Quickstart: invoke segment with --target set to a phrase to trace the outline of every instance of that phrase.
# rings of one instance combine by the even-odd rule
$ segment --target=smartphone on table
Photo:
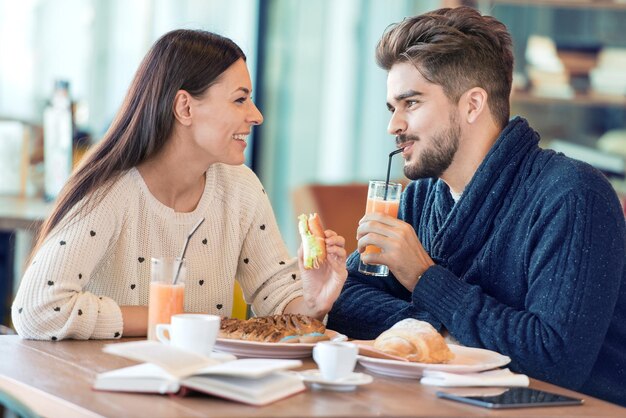
[[[483,407],[496,409],[509,408],[538,407],[554,406],[577,405],[582,405],[585,400],[525,387],[516,387],[514,388],[504,388],[485,390],[465,389],[446,391],[439,391],[435,394],[440,398],[447,399]]]

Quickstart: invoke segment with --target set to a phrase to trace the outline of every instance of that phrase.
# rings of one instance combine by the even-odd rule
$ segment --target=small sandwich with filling
[[[305,269],[317,269],[326,261],[326,247],[324,230],[319,216],[316,212],[310,215],[302,214],[298,217],[298,229],[302,241],[303,251],[303,260]]]

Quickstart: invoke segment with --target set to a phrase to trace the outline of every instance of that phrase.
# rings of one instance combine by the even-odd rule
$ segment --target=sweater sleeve
[[[422,277],[415,288],[412,297],[414,304],[434,314],[462,344],[495,350],[512,358],[512,367],[534,377],[569,387],[578,388],[587,378],[596,360],[614,312],[624,271],[625,242],[624,219],[614,205],[608,203],[606,197],[593,191],[587,191],[585,195],[569,193],[544,212],[530,232],[524,249],[527,266],[527,290],[523,309],[510,307],[483,292],[479,286],[466,283],[442,267],[432,266]]]
[[[23,338],[45,340],[59,340],[68,338],[81,339],[103,339],[120,337],[123,329],[123,322],[120,308],[111,298],[97,296],[85,290],[92,274],[116,240],[120,225],[114,204],[106,195],[89,213],[78,215],[69,222],[64,222],[50,234],[34,256],[23,277],[12,307],[12,319],[16,329]]]
[[[243,227],[244,231],[243,243],[238,264],[237,279],[241,285],[246,302],[251,304],[253,312],[257,315],[262,316],[282,313],[287,304],[297,297],[302,295],[302,289],[299,270],[296,258],[290,256],[281,235],[269,200],[258,178],[250,171],[248,181],[252,186],[250,191],[248,212],[250,219]]]
[[[411,294],[395,278],[391,273],[388,277],[367,276],[358,272],[359,254],[356,250],[349,258],[347,262],[349,275],[342,291],[328,316],[328,328],[343,333],[351,338],[362,339],[373,339],[400,320],[407,318],[413,318],[429,322],[437,329],[441,330],[441,324],[431,314],[414,304],[411,300]]]
[[[401,320],[407,318],[413,318],[431,323],[437,330],[441,330],[442,324],[431,314],[412,302],[410,293],[391,273],[386,277],[377,277],[364,275],[358,272],[359,254],[356,250],[347,260],[348,277],[339,297],[335,302],[328,318],[328,327],[352,338],[363,339],[374,339],[382,332]],[[428,190],[436,185],[436,181],[428,180],[412,182],[402,194],[399,211],[398,218],[412,225],[416,224],[421,215],[419,209],[422,205],[414,204],[415,200],[422,202],[428,194]]]

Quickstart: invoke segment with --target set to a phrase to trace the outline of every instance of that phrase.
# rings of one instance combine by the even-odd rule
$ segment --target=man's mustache
[[[397,147],[401,147],[402,146],[406,143],[410,141],[419,141],[419,137],[414,135],[408,135],[405,134],[401,135],[397,135],[395,141]]]

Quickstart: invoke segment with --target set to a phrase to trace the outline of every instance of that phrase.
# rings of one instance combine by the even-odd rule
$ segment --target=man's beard
[[[442,132],[435,134],[431,139],[431,144],[430,148],[423,149],[420,154],[417,162],[406,164],[404,168],[404,173],[407,178],[414,180],[425,178],[439,178],[450,166],[459,147],[460,127],[454,114],[450,116],[450,126]],[[402,143],[409,140],[417,140],[417,137],[408,136],[403,138],[401,135],[398,142]],[[414,147],[413,153],[419,151]]]

